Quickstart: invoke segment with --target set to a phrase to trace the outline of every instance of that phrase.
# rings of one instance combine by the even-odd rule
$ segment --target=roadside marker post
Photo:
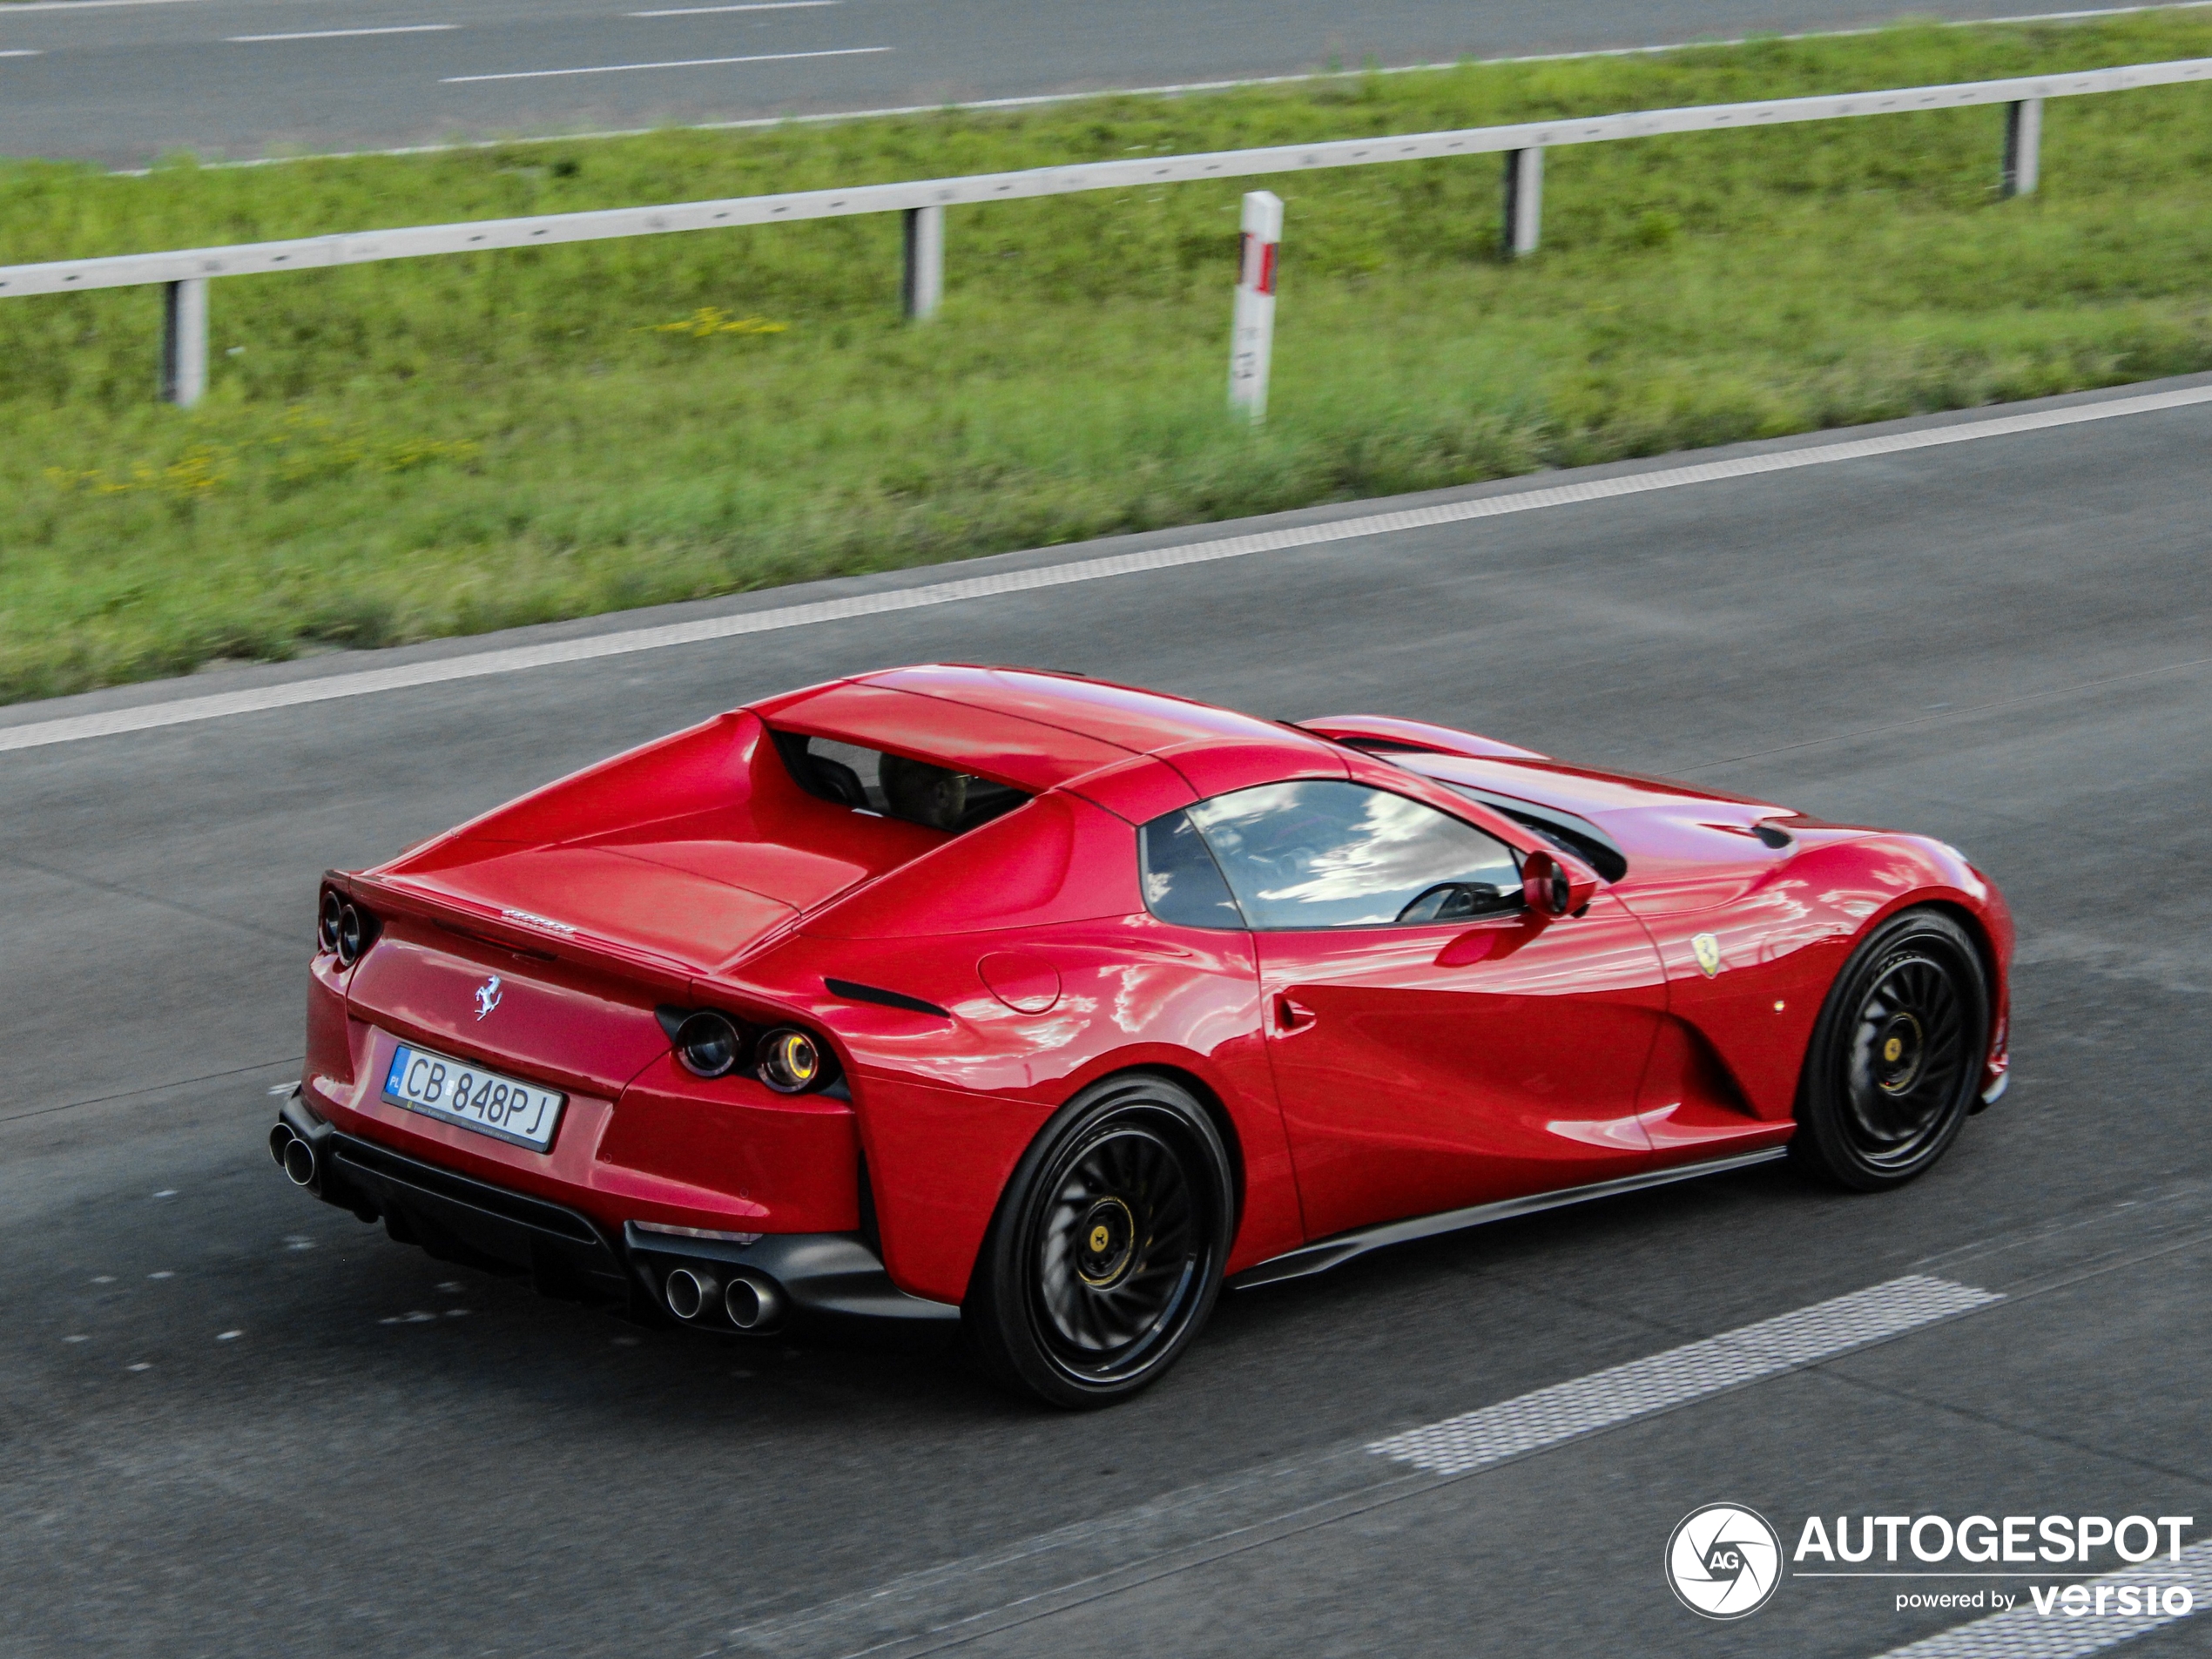
[[[207,369],[207,280],[204,278],[187,278],[165,283],[159,391],[161,400],[188,409],[197,404],[206,390]]]
[[[1271,365],[1276,282],[1284,211],[1282,200],[1271,191],[1248,192],[1243,198],[1240,269],[1236,287],[1228,397],[1232,411],[1240,411],[1255,425],[1264,420]]]
[[[926,320],[934,316],[941,303],[943,287],[943,256],[944,211],[941,206],[925,206],[904,210],[904,270],[902,293],[904,313],[910,320]]]
[[[2035,193],[2039,183],[2043,99],[2031,97],[2007,105],[2001,194],[2010,198]]]
[[[1536,146],[1505,152],[1501,244],[1507,258],[1518,259],[1534,253],[1540,244],[1542,207],[1543,150]]]

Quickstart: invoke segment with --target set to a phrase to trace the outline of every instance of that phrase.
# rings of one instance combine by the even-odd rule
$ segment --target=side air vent
[[[848,1001],[874,1004],[948,1019],[952,1017],[945,1008],[923,1000],[894,991],[836,978],[825,978],[824,984],[830,994]]]

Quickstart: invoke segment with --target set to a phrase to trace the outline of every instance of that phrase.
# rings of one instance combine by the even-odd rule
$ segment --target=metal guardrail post
[[[1284,208],[1280,198],[1270,191],[1248,192],[1243,198],[1241,250],[1234,307],[1229,383],[1229,405],[1256,425],[1264,420],[1271,368],[1276,282]]]
[[[1520,258],[1535,251],[1540,243],[1542,201],[1543,149],[1532,147],[1506,152],[1504,157],[1502,250],[1508,258]]]
[[[206,389],[207,369],[207,279],[175,280],[164,285],[164,320],[158,392],[162,400],[188,408],[199,401]]]
[[[2033,193],[2038,186],[2040,170],[2040,145],[2044,101],[2040,98],[2028,98],[2006,105],[2006,139],[2001,194],[2011,197]]]
[[[935,205],[906,209],[904,212],[904,257],[903,305],[906,316],[911,320],[926,320],[934,315],[940,306],[943,287],[943,208]]]

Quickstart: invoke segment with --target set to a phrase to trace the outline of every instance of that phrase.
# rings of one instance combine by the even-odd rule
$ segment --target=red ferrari
[[[1203,1325],[1219,1291],[1319,1271],[1379,1245],[1784,1157],[1851,1189],[1891,1187],[1926,1170],[2006,1082],[2010,921],[1998,891],[1952,847],[1923,837],[1826,823],[1737,796],[1576,766],[1467,732],[1379,716],[1277,723],[1067,673],[939,664],[893,670],[773,697],[602,763],[365,871],[326,877],[301,1082],[271,1136],[291,1180],[439,1257],[531,1274],[540,1287],[729,1332],[815,1316],[956,1322],[987,1370],[1063,1406],[1109,1401],[1163,1372]]]

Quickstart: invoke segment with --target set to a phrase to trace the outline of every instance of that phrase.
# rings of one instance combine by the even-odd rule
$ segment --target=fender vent
[[[845,1001],[884,1006],[949,1020],[951,1016],[948,1010],[931,1002],[898,992],[836,978],[825,978],[824,984],[830,994]]]

